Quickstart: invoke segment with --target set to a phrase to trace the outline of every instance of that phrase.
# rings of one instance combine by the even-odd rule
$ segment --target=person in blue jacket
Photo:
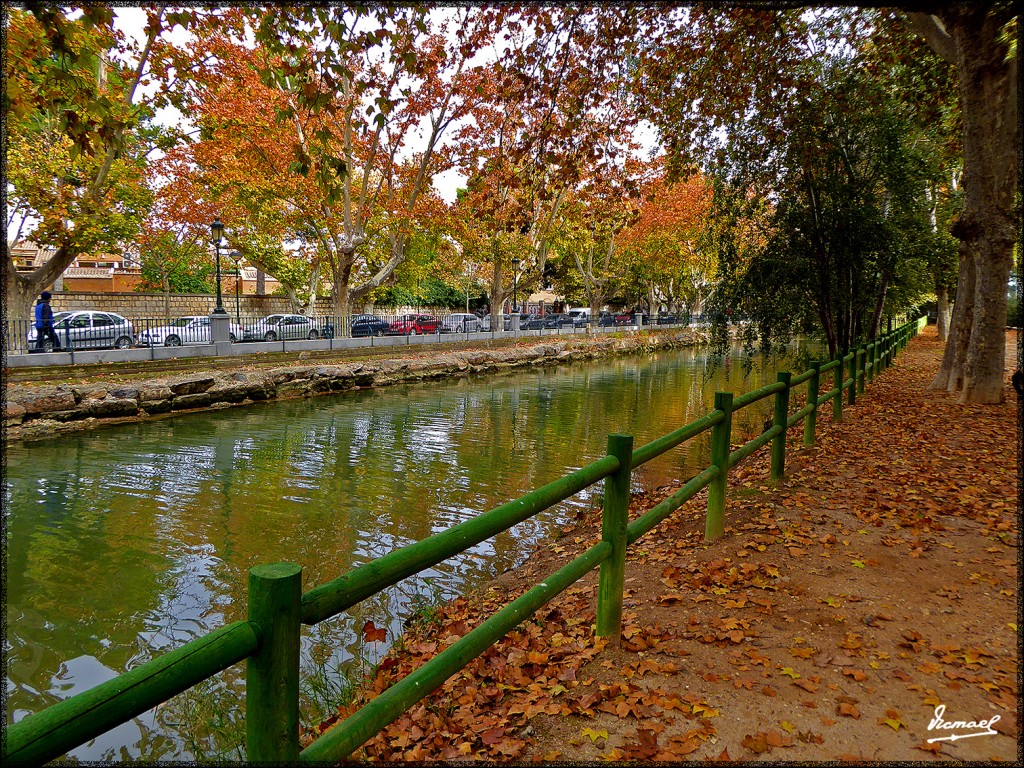
[[[50,304],[51,294],[47,291],[43,291],[35,308],[35,326],[37,330],[37,348],[42,349],[47,338],[52,341],[54,351],[60,351],[61,347],[59,339],[53,326],[53,312]]]

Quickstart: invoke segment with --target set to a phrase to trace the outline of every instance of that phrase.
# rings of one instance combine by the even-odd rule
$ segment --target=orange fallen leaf
[[[860,719],[860,712],[854,704],[846,702],[841,702],[837,708],[837,713],[843,716],[847,716],[856,719]]]

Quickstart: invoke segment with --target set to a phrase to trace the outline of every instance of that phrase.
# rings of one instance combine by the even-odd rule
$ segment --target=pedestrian
[[[51,339],[54,351],[60,351],[61,347],[59,339],[53,326],[53,312],[50,305],[51,295],[48,291],[43,291],[35,307],[35,326],[37,330],[37,349],[44,349],[45,339]]]

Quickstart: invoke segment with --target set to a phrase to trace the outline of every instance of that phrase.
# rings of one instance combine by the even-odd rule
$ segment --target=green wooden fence
[[[784,475],[787,430],[803,421],[803,446],[814,446],[818,407],[832,400],[834,421],[841,421],[844,390],[851,406],[864,387],[891,364],[895,356],[925,324],[923,316],[824,364],[816,361],[799,377],[781,371],[776,382],[734,398],[731,393],[716,392],[714,411],[635,450],[631,435],[610,435],[607,456],[562,478],[427,539],[395,551],[302,594],[300,565],[281,563],[257,566],[250,571],[248,617],[190,642],[135,669],[8,726],[2,750],[5,761],[35,765],[50,761],[241,661],[246,660],[246,750],[249,761],[314,762],[342,760],[549,601],[593,569],[600,567],[596,634],[617,640],[620,633],[626,549],[705,487],[709,487],[704,537],[711,541],[723,535],[729,469],[771,442],[771,478],[778,482]],[[603,527],[600,541],[302,750],[299,745],[299,657],[301,624],[312,625],[332,617],[385,588],[457,554],[570,497],[604,479]],[[632,469],[711,429],[711,465],[632,523],[627,517]],[[757,437],[730,452],[731,414],[772,395],[775,399],[773,425]],[[790,391],[806,382],[806,405],[789,415]],[[822,373],[833,371],[833,386],[821,395]]]

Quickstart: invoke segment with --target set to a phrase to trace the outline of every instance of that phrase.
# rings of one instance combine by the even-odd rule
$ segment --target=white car
[[[102,348],[106,347],[127,348],[132,347],[133,337],[133,327],[130,321],[115,313],[86,310],[56,312],[53,317],[53,325],[62,349]],[[34,348],[37,340],[37,332],[32,321],[27,338],[29,349]],[[54,351],[53,340],[47,339],[44,343],[42,349],[47,352]]]
[[[477,332],[481,330],[482,326],[480,318],[473,314],[460,313],[456,313],[447,316],[442,320],[440,329],[442,333],[454,333]]]
[[[136,338],[136,345],[141,346],[154,346],[161,345],[171,347],[186,344],[211,344],[210,316],[186,316],[178,318],[169,324],[145,329],[139,332]],[[242,339],[242,329],[235,323],[229,323],[230,342]]]

